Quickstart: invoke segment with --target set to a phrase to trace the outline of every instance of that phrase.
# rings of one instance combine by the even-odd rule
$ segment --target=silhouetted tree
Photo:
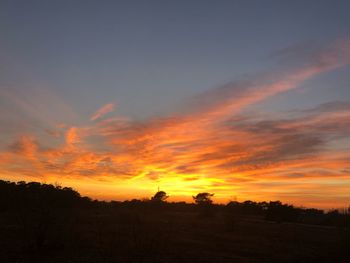
[[[159,202],[163,202],[170,196],[167,196],[166,192],[162,191],[158,191],[151,199],[153,201]]]
[[[211,198],[214,194],[203,192],[204,193],[199,193],[195,196],[193,196],[194,201],[197,205],[199,209],[198,211],[202,221],[203,217],[207,217],[205,218],[212,217],[215,213],[215,208],[213,204],[211,203],[213,202]]]
[[[208,193],[206,192],[202,192],[204,193],[199,193],[195,196],[193,196],[193,198],[196,204],[201,205],[208,204],[212,204],[212,200],[211,197],[215,195],[213,194]]]

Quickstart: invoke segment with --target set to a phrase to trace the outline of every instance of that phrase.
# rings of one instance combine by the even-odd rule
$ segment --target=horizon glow
[[[2,179],[56,182],[73,187],[85,195],[106,200],[150,197],[158,186],[172,197],[168,200],[188,200],[198,192],[215,192],[216,202],[226,202],[234,198],[240,200],[280,200],[300,205],[322,207],[347,206],[350,186],[349,145],[341,143],[350,139],[350,102],[333,102],[308,109],[268,116],[261,113],[244,111],[257,103],[281,93],[296,89],[308,79],[345,66],[350,63],[350,41],[345,39],[331,44],[325,49],[319,50],[297,67],[268,73],[257,78],[233,82],[195,96],[186,112],[136,121],[115,112],[115,104],[111,102],[103,105],[79,124],[53,123],[45,119],[45,114],[28,98],[21,97],[9,90],[3,90],[1,95],[15,108],[47,122],[34,133],[22,133],[0,152],[0,170]],[[44,101],[51,103],[45,96]]]

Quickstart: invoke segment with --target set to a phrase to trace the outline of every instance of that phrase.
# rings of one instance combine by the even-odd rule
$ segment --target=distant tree
[[[151,199],[153,201],[162,202],[166,201],[166,199],[170,196],[167,196],[166,192],[162,191],[158,191]]]
[[[211,197],[215,195],[213,194],[208,193],[206,192],[202,192],[204,193],[199,193],[195,196],[193,196],[194,202],[199,205],[205,205],[212,204],[212,200]]]

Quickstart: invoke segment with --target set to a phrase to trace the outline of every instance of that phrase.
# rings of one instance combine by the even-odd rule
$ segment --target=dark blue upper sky
[[[48,90],[73,107],[79,115],[88,116],[103,104],[116,101],[120,113],[135,118],[142,118],[160,114],[173,108],[184,99],[247,74],[255,74],[277,66],[276,53],[286,48],[303,45],[317,45],[350,35],[350,1],[141,1],[12,1],[0,2],[0,30],[1,34],[0,51],[1,64],[0,79],[1,88],[7,88],[28,96],[37,88]],[[300,92],[293,91],[276,96],[272,102],[268,100],[260,104],[267,110],[308,107],[324,102],[350,97],[348,84],[350,79],[348,67],[321,76],[304,84]]]

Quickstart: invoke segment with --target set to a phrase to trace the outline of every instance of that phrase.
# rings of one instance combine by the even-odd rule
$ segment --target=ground
[[[350,237],[347,229],[332,227],[290,223],[279,223],[267,221],[258,216],[240,215],[228,213],[223,210],[203,211],[194,207],[183,209],[174,209],[158,207],[118,207],[98,208],[77,209],[73,216],[58,218],[47,224],[44,231],[38,229],[35,224],[27,223],[26,227],[10,215],[3,215],[1,226],[1,253],[0,262],[7,262],[171,262],[306,262],[350,262],[350,258],[347,250],[350,246]]]

